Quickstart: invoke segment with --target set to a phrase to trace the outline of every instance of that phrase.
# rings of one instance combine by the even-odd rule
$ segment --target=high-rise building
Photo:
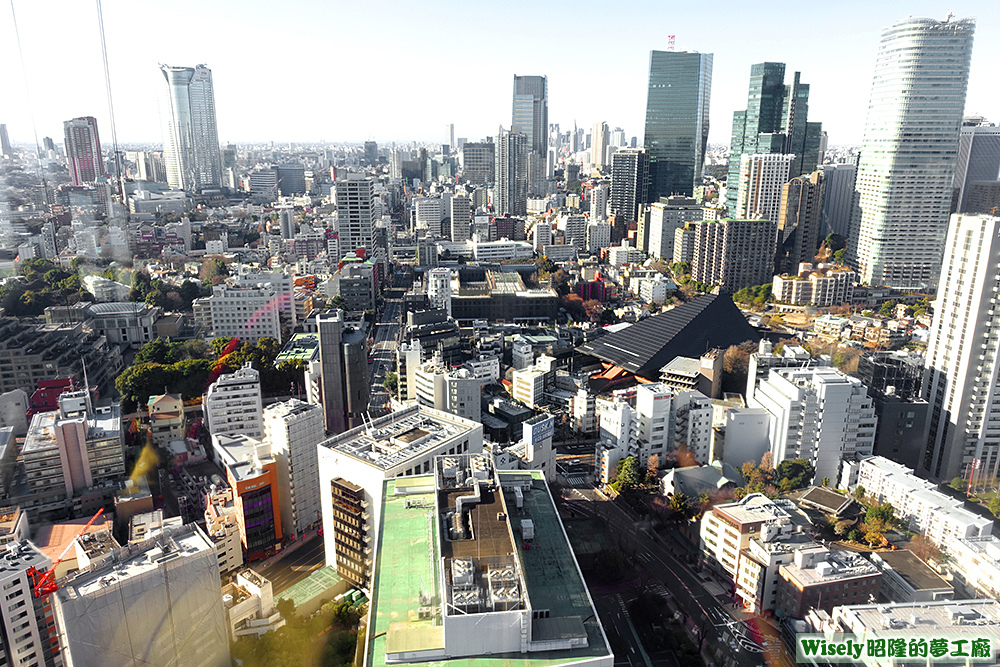
[[[212,71],[204,65],[198,65],[194,68],[160,65],[166,84],[166,94],[165,107],[161,113],[164,124],[164,158],[167,174],[167,182],[173,189],[192,190],[220,186],[222,181],[222,161],[217,129]]]
[[[984,123],[962,125],[953,187],[958,191],[957,196],[958,206],[956,212],[969,214],[978,213],[997,214],[994,210],[977,210],[975,191],[988,188],[996,188],[1000,173],[1000,127]]]
[[[0,156],[8,157],[13,155],[13,151],[10,142],[6,124],[0,124]]]
[[[612,168],[612,176],[610,196],[610,212],[618,218],[619,216],[630,222],[638,221],[640,206],[647,202],[649,186],[649,153],[644,149],[628,149],[619,149],[611,158]]]
[[[229,635],[220,587],[220,575],[215,545],[194,523],[163,530],[144,542],[115,551],[100,565],[83,570],[60,584],[58,591],[52,594],[54,613],[65,665],[198,665],[208,667],[222,667],[230,664]]]
[[[524,134],[526,143],[526,151],[542,156],[547,150],[548,117],[548,93],[546,76],[522,76],[514,75],[511,131]]]
[[[593,255],[597,255],[601,249],[611,247],[612,228],[610,224],[603,222],[592,222],[587,225],[586,232],[587,251]]]
[[[673,196],[649,206],[649,220],[646,226],[648,230],[647,251],[650,257],[661,259],[669,263],[674,256],[676,232],[690,222],[703,220],[703,210],[692,197]]]
[[[804,175],[793,178],[782,187],[780,211],[778,217],[778,249],[775,271],[780,272],[796,273],[800,263],[808,263],[813,261],[819,244],[825,184],[823,171],[816,171],[808,175]]]
[[[19,539],[5,544],[3,565],[0,569],[0,584],[4,593],[4,607],[0,616],[0,659],[3,665],[48,665],[62,664],[57,645],[53,645],[57,637],[51,613],[51,594],[35,597],[33,579],[28,571],[32,568],[42,573],[50,569],[52,560],[29,541]]]
[[[443,267],[433,269],[427,273],[427,291],[429,304],[432,308],[445,310],[450,318],[452,309],[451,270]]]
[[[210,385],[203,399],[203,411],[206,415],[209,432],[213,435],[240,434],[259,439],[263,437],[263,425],[261,419],[262,406],[260,376],[259,372],[248,361],[245,366],[232,373],[220,375],[217,380]]]
[[[821,235],[824,237],[831,233],[835,233],[844,237],[848,237],[854,200],[857,169],[855,164],[845,163],[841,164],[823,165],[822,170],[824,175],[825,187],[823,202]]]
[[[271,444],[271,451],[277,463],[278,479],[282,518],[281,522],[286,535],[300,536],[321,521],[317,450],[317,446],[325,437],[323,410],[321,406],[292,399],[269,406],[263,412],[263,421],[266,438]]]
[[[470,228],[472,220],[471,199],[466,195],[455,195],[450,200],[450,237],[452,241],[464,241],[470,239]]]
[[[445,129],[445,138],[451,150],[455,150],[456,148],[454,125],[453,123],[451,124],[446,124]]]
[[[934,480],[945,481],[972,473],[970,466],[978,464],[977,476],[996,477],[1000,469],[1000,425],[993,419],[1000,411],[1000,398],[995,390],[1000,374],[1000,357],[997,350],[1000,337],[1000,322],[994,314],[996,290],[1000,288],[996,267],[1000,260],[1000,217],[952,215],[948,233],[928,347],[922,393],[930,405],[930,426],[927,443],[918,471]]]
[[[602,183],[594,186],[590,191],[589,196],[589,210],[591,222],[602,222],[607,220],[608,207],[610,191],[608,186]]]
[[[99,178],[105,176],[104,159],[101,149],[96,119],[92,117],[79,117],[64,122],[64,136],[66,157],[72,184],[76,186],[95,182]]]
[[[674,51],[651,51],[646,112],[644,146],[650,155],[650,187],[647,201],[657,201],[661,198],[675,194],[692,196],[695,187],[701,184],[705,153],[709,131],[709,114],[713,59],[712,54]]]
[[[463,174],[466,181],[478,185],[485,185],[494,183],[495,163],[494,144],[490,142],[468,142],[463,145],[461,151]]]
[[[594,123],[592,134],[591,149],[591,163],[594,168],[598,170],[602,170],[608,165],[608,148],[609,132],[607,123],[603,122]]]
[[[377,219],[376,197],[372,180],[355,173],[348,173],[345,178],[336,182],[336,196],[340,245],[341,255],[354,255],[360,247],[369,251],[373,249],[373,235]]]
[[[699,282],[719,287],[722,292],[733,293],[743,288],[772,282],[777,224],[767,219],[747,220],[734,220],[724,219],[691,223],[695,228],[695,240],[692,267],[692,278]]]
[[[809,85],[800,82],[800,73],[795,71],[791,85],[784,84],[785,63],[765,62],[752,65],[746,110],[734,112],[727,186],[727,207],[731,215],[739,216],[737,198],[741,164],[741,156],[759,154],[788,154],[793,156],[789,169],[789,178],[813,171],[821,161],[820,145],[822,134],[821,124],[807,122]]]
[[[947,232],[962,116],[965,104],[975,19],[939,20],[911,17],[883,30],[876,65],[857,178],[857,202],[848,239],[847,259],[859,270],[859,282],[905,289],[921,289],[937,283]]]
[[[557,224],[563,231],[565,245],[572,245],[581,251],[586,248],[587,236],[587,218],[582,215],[569,215],[563,217],[558,220]]]
[[[376,165],[378,157],[378,146],[376,141],[364,141],[364,158],[366,166],[374,167]]]
[[[341,433],[361,422],[361,415],[368,410],[369,394],[369,381],[365,330],[346,323],[341,310],[319,314],[316,318],[320,344],[321,386],[326,430],[332,433]]]
[[[794,161],[794,155],[770,153],[766,154],[741,155],[735,217],[743,219],[760,218],[777,221],[780,210],[782,189],[789,178],[791,166]]]
[[[525,135],[515,131],[506,131],[501,128],[497,138],[495,149],[495,195],[494,210],[497,215],[506,216],[523,216],[527,213],[528,167],[528,143]]]

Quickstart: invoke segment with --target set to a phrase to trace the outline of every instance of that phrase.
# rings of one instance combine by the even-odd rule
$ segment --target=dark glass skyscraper
[[[795,160],[790,166],[789,177],[793,178],[813,171],[821,160],[819,153],[822,130],[821,124],[807,122],[809,85],[800,82],[800,73],[796,71],[789,86],[784,83],[785,63],[765,62],[752,65],[746,110],[734,112],[726,203],[731,215],[737,210],[737,185],[740,179],[740,159],[742,155],[765,154],[795,154]]]
[[[513,85],[512,122],[512,132],[522,133],[527,141],[527,150],[538,155],[545,155],[548,147],[548,115],[547,76],[521,76],[515,75]]]
[[[709,129],[709,112],[713,59],[713,55],[691,52],[651,51],[644,143],[650,157],[650,181],[648,201],[655,202],[660,198],[676,194],[692,196],[694,187],[701,182]]]

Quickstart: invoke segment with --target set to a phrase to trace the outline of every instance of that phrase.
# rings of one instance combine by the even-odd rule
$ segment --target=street
[[[375,327],[375,332],[371,350],[369,372],[370,390],[369,413],[373,418],[387,413],[388,395],[383,384],[388,373],[396,371],[395,353],[400,332],[400,325],[402,313],[402,298],[405,290],[395,287],[396,279],[394,278],[393,287],[385,292],[384,308]]]
[[[323,536],[316,535],[300,545],[291,553],[259,571],[260,573],[272,583],[273,591],[275,595],[285,590],[306,577],[313,571],[323,566],[325,562]]]

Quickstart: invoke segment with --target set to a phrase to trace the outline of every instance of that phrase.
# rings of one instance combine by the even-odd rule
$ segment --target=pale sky
[[[723,1],[715,3],[624,2],[546,2],[514,0],[493,3],[418,1],[224,0],[104,0],[103,8],[119,142],[160,142],[161,132],[156,102],[163,81],[157,63],[190,67],[203,62],[213,70],[219,133],[221,142],[274,142],[444,141],[446,123],[454,123],[456,136],[476,140],[510,124],[512,77],[516,74],[549,76],[549,122],[588,128],[601,119],[642,141],[649,50],[666,50],[668,34],[676,34],[676,49],[714,53],[710,143],[728,143],[733,110],[745,108],[750,64],[766,60],[781,61],[812,85],[809,120],[822,121],[833,145],[861,143],[880,29],[909,15],[943,19],[950,9],[958,17],[976,17],[977,27],[966,110],[1000,123],[1000,3],[864,2],[857,0],[824,3]],[[0,116],[14,142],[33,142],[32,115],[39,136],[62,141],[62,121],[75,116],[97,116],[103,144],[111,141],[95,2],[84,0],[14,0],[29,88],[25,86],[8,2],[0,10]]]

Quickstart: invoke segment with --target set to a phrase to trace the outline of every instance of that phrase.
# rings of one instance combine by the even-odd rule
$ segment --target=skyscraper
[[[0,156],[11,156],[13,153],[9,138],[8,132],[6,124],[0,124]]]
[[[65,150],[72,183],[75,186],[94,182],[105,173],[96,119],[92,117],[79,117],[64,122],[64,130]]]
[[[813,173],[792,178],[782,186],[780,211],[778,218],[778,255],[775,268],[777,272],[797,273],[799,264],[805,262],[812,262],[819,244],[825,187],[824,172],[818,170]]]
[[[164,158],[167,174],[167,181],[171,188],[189,190],[220,186],[222,181],[222,162],[217,130],[212,72],[207,66],[199,65],[193,68],[160,65],[166,85],[165,107],[161,112],[164,123]]]
[[[494,180],[495,160],[494,144],[490,142],[466,142],[461,150],[462,167],[465,179],[470,183],[481,185],[492,184]]]
[[[737,215],[737,198],[741,156],[756,154],[790,154],[795,157],[790,166],[789,178],[813,171],[821,160],[820,146],[822,139],[822,124],[807,122],[809,85],[800,82],[800,73],[795,71],[791,85],[784,84],[785,64],[777,62],[764,62],[752,65],[746,110],[734,112],[731,142],[726,204],[730,214]]]
[[[835,233],[845,237],[848,236],[854,200],[855,185],[857,169],[855,164],[843,164],[823,165],[822,170],[824,174],[825,187],[822,216],[822,226],[821,235],[825,237],[828,233]]]
[[[495,198],[494,207],[496,215],[505,216],[524,216],[527,212],[528,169],[527,135],[512,130],[507,132],[501,128],[495,147]]]
[[[378,158],[378,146],[376,141],[364,141],[364,158],[366,166],[375,166]]]
[[[876,65],[857,178],[857,200],[848,241],[847,259],[857,268],[862,283],[908,289],[926,288],[938,281],[950,210],[959,136],[966,95],[975,23],[973,19],[943,21],[924,18],[907,18],[883,30]]]
[[[638,221],[639,207],[646,202],[649,185],[649,153],[644,149],[620,149],[612,157],[612,176],[610,196],[610,208],[612,215],[623,216],[626,221]]]
[[[709,113],[713,58],[712,54],[674,51],[651,51],[650,60],[644,144],[650,155],[650,186],[647,201],[654,201],[673,194],[692,196],[694,187],[700,185],[709,130]]]
[[[1000,427],[994,419],[1000,408],[1000,397],[996,390],[1000,372],[998,345],[1000,338],[1000,320],[994,315],[996,291],[1000,288],[996,267],[1000,261],[1000,217],[953,215],[948,231],[927,351],[922,393],[930,407],[930,423],[926,449],[920,463],[920,471],[932,479],[942,481],[970,474],[970,465],[979,460],[978,478],[996,477],[1000,471]]]
[[[607,124],[604,122],[598,122],[593,125],[591,149],[591,163],[595,169],[603,170],[608,165],[608,157],[609,133]]]
[[[300,536],[321,520],[317,451],[317,446],[325,439],[323,410],[320,406],[293,399],[272,405],[263,411],[263,424],[267,441],[271,443],[273,455],[277,462],[282,523],[285,533]]]
[[[335,186],[338,218],[339,237],[342,255],[354,255],[359,247],[370,251],[373,247],[373,233],[376,223],[376,209],[374,200],[375,196],[372,181],[356,173],[347,173],[345,179],[337,181]]]
[[[369,381],[365,331],[345,322],[342,310],[320,314],[316,318],[319,340],[322,400],[326,430],[333,434],[338,434],[357,426],[361,420],[361,415],[368,410],[369,394]]]
[[[548,142],[547,135],[549,126],[548,119],[548,93],[546,76],[521,76],[515,75],[513,83],[512,123],[511,131],[524,134],[526,142],[526,150],[540,156],[545,154]]]
[[[789,180],[791,167],[795,156],[776,153],[766,154],[741,155],[740,163],[735,217],[741,219],[761,218],[777,222],[780,210],[782,187]]]
[[[956,168],[954,179],[954,187],[958,192],[957,196],[958,204],[957,213],[990,213],[990,210],[978,210],[976,190],[996,189],[1000,170],[1000,128],[984,122],[962,124]]]

